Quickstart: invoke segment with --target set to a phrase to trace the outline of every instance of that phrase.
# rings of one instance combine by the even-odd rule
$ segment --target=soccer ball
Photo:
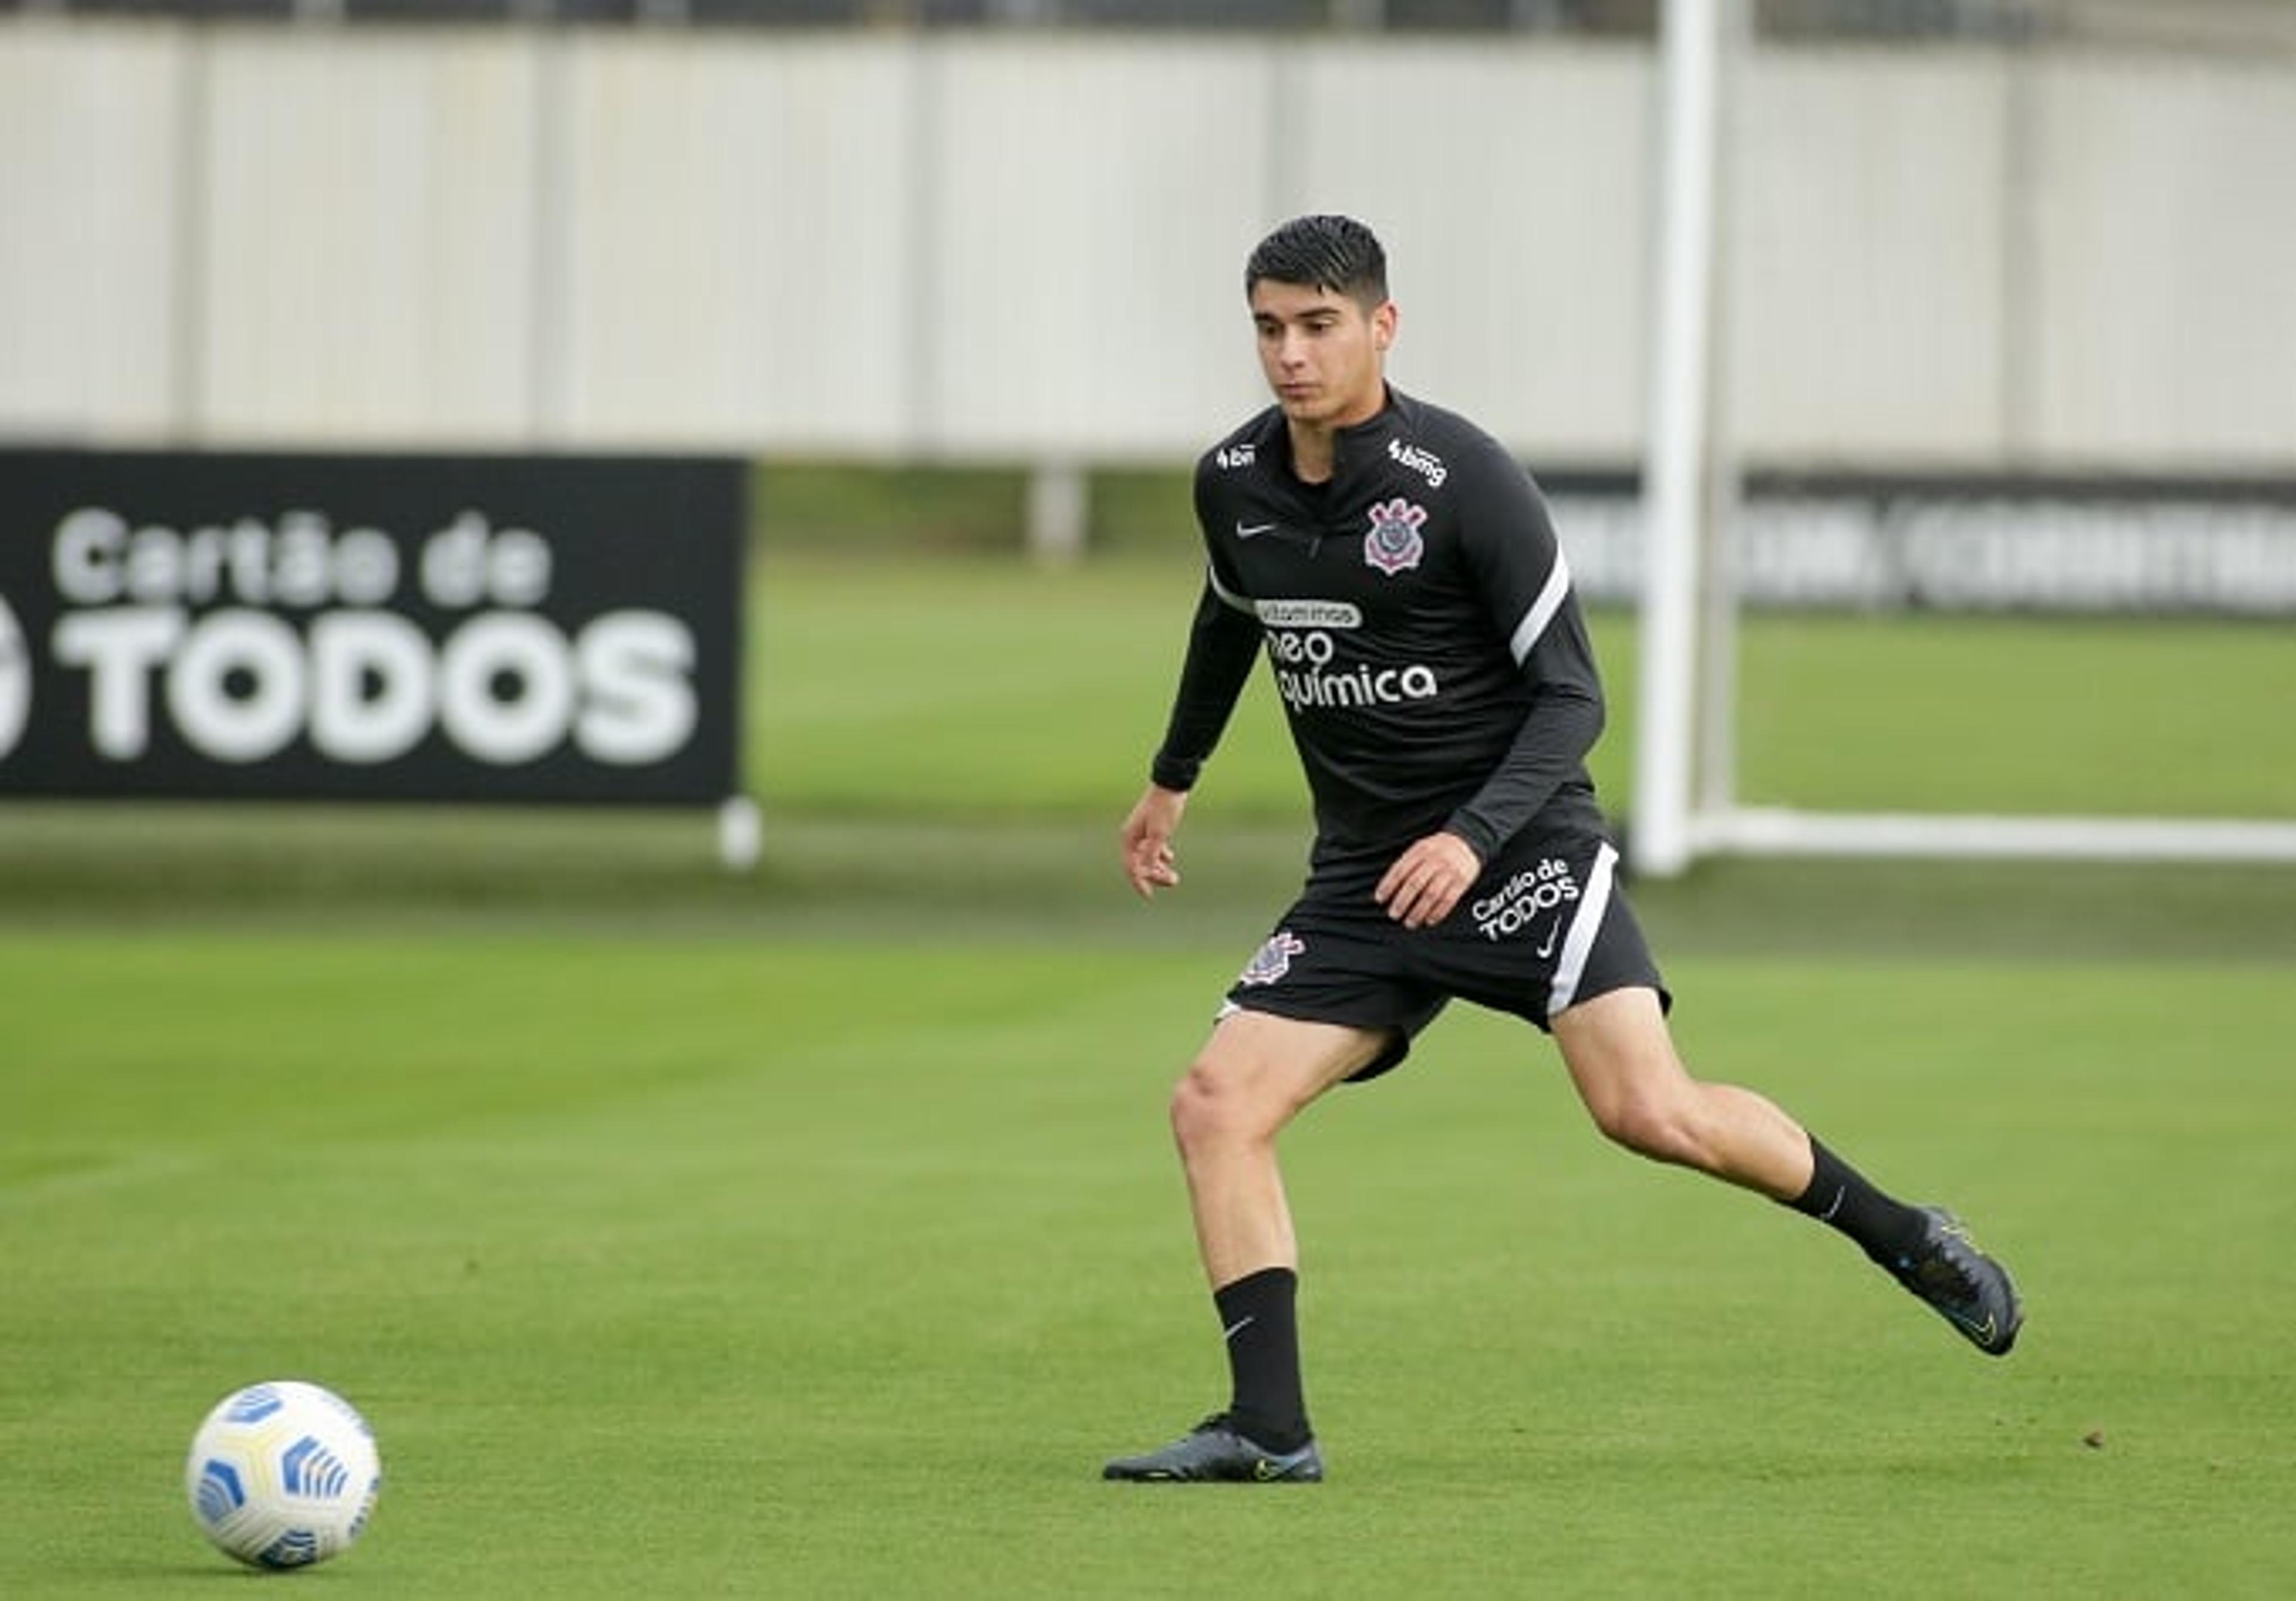
[[[194,1516],[205,1535],[225,1553],[253,1567],[282,1569],[311,1565],[347,1549],[365,1530],[381,1484],[379,1457],[372,1430],[350,1404],[321,1385],[295,1380],[252,1384],[223,1399],[208,1416],[194,1436],[185,1470],[186,1490]]]

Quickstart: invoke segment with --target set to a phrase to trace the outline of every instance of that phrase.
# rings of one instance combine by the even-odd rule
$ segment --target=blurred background
[[[1234,4],[529,0],[499,5],[379,0],[16,3],[0,49],[8,251],[0,260],[0,431],[107,442],[700,449],[909,461],[1168,463],[1186,458],[1259,396],[1237,328],[1240,259],[1270,221],[1312,208],[1361,212],[1388,240],[1406,326],[1397,376],[1461,407],[1545,467],[1634,464],[1645,432],[1659,95],[1652,5],[1623,0],[1245,0]],[[2288,471],[2296,439],[2296,211],[2285,201],[2296,13],[2270,0],[1769,0],[1738,15],[1722,175],[1728,413],[1748,463],[2169,473]]]
[[[1240,304],[1240,261],[1273,222],[1309,209],[1357,213],[1387,241],[1403,322],[1395,380],[1480,420],[1531,464],[1554,497],[1583,596],[1603,611],[1615,719],[1601,774],[1619,810],[1631,795],[1644,468],[1652,445],[1660,163],[1670,120],[1657,4],[1639,0],[0,0],[0,438],[27,449],[710,456],[742,464],[750,556],[790,570],[757,596],[746,638],[743,784],[786,813],[918,809],[951,718],[898,720],[920,668],[889,668],[891,704],[848,687],[845,719],[882,792],[808,744],[832,718],[804,708],[857,655],[775,656],[853,590],[819,561],[976,556],[1011,573],[1082,565],[1164,615],[1194,565],[1185,479],[1194,453],[1262,402]],[[1764,0],[1708,9],[1720,39],[1703,439],[1698,796],[1713,809],[2202,817],[2271,825],[2186,849],[2284,855],[2296,808],[2285,619],[2296,606],[2295,8],[2267,0]],[[1157,729],[1178,620],[1128,671],[1088,798],[996,742],[1029,718],[993,706],[964,783],[988,810],[1116,806]],[[1296,820],[1292,789],[1245,763],[1234,784],[1245,815]],[[1012,656],[1071,661],[1064,645],[982,622]],[[2080,619],[2089,629],[1953,631],[1970,619]],[[2079,834],[2008,842],[2087,850]]]

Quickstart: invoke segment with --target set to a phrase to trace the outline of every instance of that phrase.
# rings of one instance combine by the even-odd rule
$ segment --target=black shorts
[[[1409,930],[1391,920],[1372,895],[1376,880],[1357,875],[1312,880],[1227,992],[1226,1007],[1393,1032],[1391,1046],[1354,1079],[1369,1079],[1395,1067],[1407,1055],[1412,1039],[1454,998],[1522,1018],[1546,1030],[1552,1015],[1579,1001],[1621,988],[1649,987],[1669,1006],[1671,999],[1615,876],[1616,849],[1598,833],[1577,833],[1521,835],[1497,856],[1442,924]]]

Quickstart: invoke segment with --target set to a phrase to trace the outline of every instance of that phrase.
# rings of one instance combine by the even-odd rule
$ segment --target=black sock
[[[1788,1204],[1849,1236],[1877,1263],[1889,1268],[1908,1258],[1923,1237],[1927,1221],[1922,1212],[1883,1194],[1813,1137],[1809,1137],[1815,1170],[1808,1190]]]
[[[1302,1394],[1295,1311],[1297,1276],[1290,1268],[1271,1268],[1250,1274],[1216,1290],[1213,1296],[1223,1330],[1234,1385],[1228,1419],[1238,1431],[1265,1449],[1280,1453],[1300,1449],[1310,1436]]]

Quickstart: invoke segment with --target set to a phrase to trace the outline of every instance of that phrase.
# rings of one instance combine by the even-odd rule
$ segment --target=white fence
[[[1630,462],[1644,435],[1654,65],[1647,46],[1505,39],[387,30],[18,21],[0,25],[0,438],[108,443],[720,449],[879,457],[1175,460],[1260,402],[1239,285],[1242,258],[1270,223],[1303,209],[1353,210],[1387,238],[1403,320],[1397,380],[1474,414],[1538,459]],[[1770,464],[2285,472],[2296,450],[2296,72],[2235,59],[1980,48],[1792,50],[1771,45],[1744,63],[1727,180],[1729,426],[1746,456]]]

